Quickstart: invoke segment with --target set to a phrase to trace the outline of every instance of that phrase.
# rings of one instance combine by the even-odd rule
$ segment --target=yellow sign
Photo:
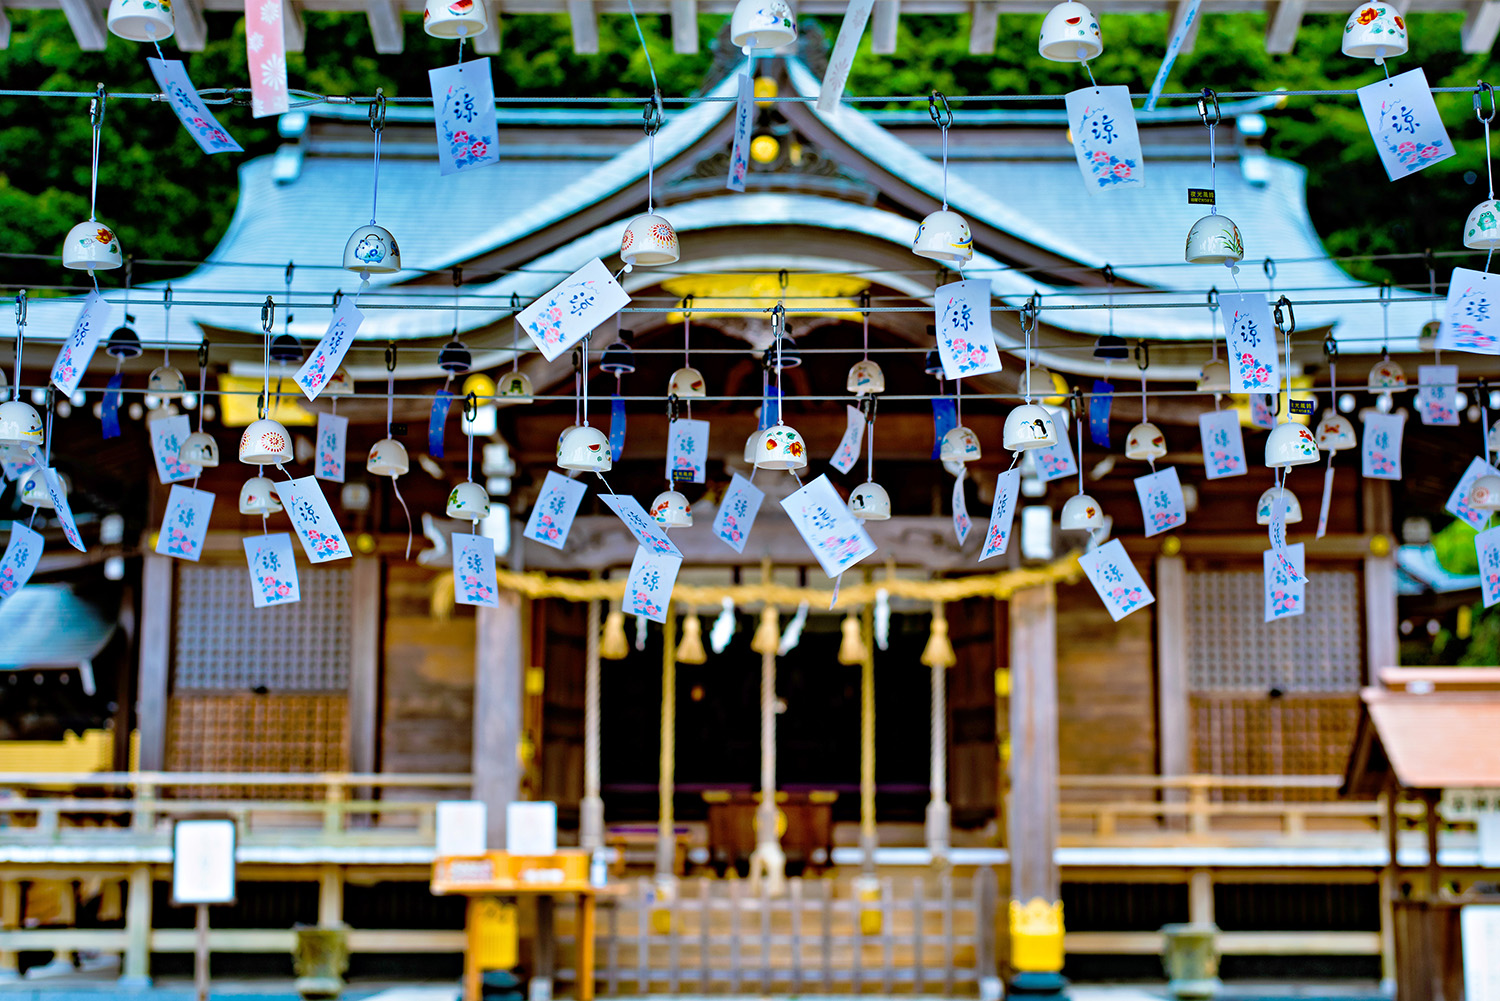
[[[264,389],[264,379],[220,374],[217,378],[218,389],[223,395],[219,399],[220,419],[225,427],[244,427],[258,419],[258,401]],[[299,388],[290,379],[284,380],[278,396],[278,380],[274,377],[271,381],[272,400],[266,416],[276,420],[287,426],[310,426],[316,424],[316,415],[301,406],[303,397]]]

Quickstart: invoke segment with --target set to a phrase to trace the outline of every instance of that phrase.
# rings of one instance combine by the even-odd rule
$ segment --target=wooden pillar
[[[506,845],[506,806],[518,797],[520,780],[519,747],[521,720],[523,645],[521,598],[515,593],[501,589],[498,608],[476,608],[476,666],[473,702],[472,797],[487,804],[487,835],[489,848],[500,849]]]
[[[1189,922],[1196,924],[1215,924],[1214,890],[1212,872],[1207,869],[1194,869],[1189,874]]]
[[[139,766],[142,771],[164,771],[166,761],[166,737],[174,596],[174,570],[171,558],[148,552],[143,558],[142,583],[142,614],[137,692],[139,739]]]
[[[659,885],[672,883],[676,875],[676,843],[674,806],[675,786],[675,722],[676,656],[676,619],[673,605],[668,601],[663,632],[662,688],[660,718],[659,757],[658,824],[655,863],[655,877]]]
[[[1187,588],[1185,560],[1180,556],[1162,556],[1156,560],[1157,698],[1158,749],[1160,773],[1164,776],[1180,776],[1191,773],[1189,678],[1187,648]]]
[[[1365,654],[1369,672],[1368,683],[1376,683],[1375,673],[1379,668],[1399,666],[1399,648],[1395,558],[1392,550],[1393,514],[1390,481],[1366,479],[1361,481],[1361,511],[1363,532],[1372,535],[1371,551],[1364,561]]]
[[[152,872],[149,865],[133,865],[129,871],[125,919],[126,945],[119,982],[122,987],[148,987],[151,983],[149,968],[153,910],[153,885]]]
[[[382,637],[381,580],[381,564],[377,558],[357,556],[352,560],[351,579],[351,603],[354,628],[351,637],[348,703],[350,746],[350,768],[354,773],[369,774],[378,771],[377,742],[379,715],[378,707],[380,650]]]
[[[0,931],[14,931],[21,926],[21,883],[13,878],[0,881]],[[9,982],[19,978],[19,959],[18,952],[11,950],[0,950],[0,982]]]
[[[1061,989],[1063,918],[1060,899],[1060,879],[1055,859],[1059,825],[1058,802],[1059,749],[1056,662],[1056,592],[1053,583],[1017,591],[1010,599],[1010,655],[1012,676],[1011,719],[1011,805],[1007,815],[1011,873],[1010,929],[1011,933],[1011,964],[1016,971],[1011,993],[1054,994]]]
[[[333,865],[323,865],[319,871],[318,926],[322,928],[331,928],[340,926],[343,922],[344,896],[343,872],[340,866]]]

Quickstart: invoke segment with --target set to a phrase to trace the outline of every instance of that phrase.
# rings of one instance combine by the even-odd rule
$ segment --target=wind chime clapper
[[[107,96],[102,83],[96,85],[96,93],[90,104],[91,144],[91,171],[90,214],[88,219],[73,226],[67,235],[62,250],[62,262],[65,268],[88,271],[92,279],[95,270],[112,270],[123,266],[123,253],[119,239],[111,228],[98,222],[96,217],[99,164],[102,128],[107,102]]]
[[[648,163],[647,212],[630,220],[621,238],[620,256],[624,273],[631,273],[636,266],[649,267],[668,265],[678,262],[680,255],[678,236],[669,221],[654,211],[654,140],[664,121],[660,93],[655,91],[645,104],[643,130],[647,140]]]
[[[1141,380],[1142,421],[1133,427],[1127,435],[1125,454],[1128,459],[1146,461],[1154,467],[1154,462],[1168,454],[1164,435],[1160,428],[1150,421],[1147,406],[1146,374],[1150,364],[1149,347],[1144,340],[1139,340],[1135,348],[1135,357]]]
[[[381,89],[377,89],[375,98],[369,109],[369,127],[374,135],[373,152],[372,210],[369,224],[357,228],[347,240],[343,258],[343,267],[367,280],[370,274],[391,274],[402,270],[399,247],[393,233],[378,224],[378,194],[381,142],[386,114],[386,100]]]
[[[1493,86],[1481,80],[1475,89],[1472,100],[1476,116],[1483,125],[1488,188],[1487,197],[1472,210],[1464,224],[1464,246],[1468,249],[1485,251],[1491,254],[1500,247],[1500,203],[1496,199],[1494,190],[1492,157],[1490,147],[1490,125],[1495,115],[1495,95]],[[1489,96],[1488,114],[1485,112],[1482,97]],[[1486,268],[1488,272],[1489,262],[1487,257]]]
[[[949,209],[947,193],[948,169],[948,133],[953,121],[953,113],[946,98],[941,92],[934,90],[929,97],[929,115],[940,129],[942,141],[942,208],[926,216],[920,224],[913,242],[912,250],[915,255],[941,262],[959,270],[973,258],[973,237],[967,221],[960,214]]]
[[[1085,531],[1091,534],[1105,525],[1102,507],[1096,499],[1084,492],[1083,469],[1083,429],[1088,419],[1087,410],[1081,387],[1075,387],[1072,394],[1072,407],[1077,438],[1077,459],[1078,493],[1065,502],[1060,515],[1060,529],[1067,531]]]
[[[1009,413],[1003,427],[1003,446],[1007,451],[1018,452],[1054,446],[1057,441],[1056,427],[1052,416],[1045,407],[1033,403],[1031,358],[1032,354],[1032,342],[1039,323],[1039,300],[1035,294],[1022,306],[1021,315],[1024,349],[1024,366],[1021,388],[1025,401]]]
[[[473,434],[466,434],[468,450],[465,481],[455,485],[448,498],[446,510],[448,517],[477,523],[490,515],[491,500],[485,488],[472,480]],[[472,425],[478,409],[478,401],[475,392],[469,392],[464,399],[464,419]]]
[[[883,521],[891,518],[892,506],[887,490],[873,480],[874,434],[876,413],[878,406],[878,397],[872,393],[862,396],[857,404],[864,415],[867,427],[866,436],[867,480],[854,488],[849,497],[849,508],[854,517],[862,521]]]
[[[1208,191],[1210,213],[1194,222],[1188,233],[1185,246],[1185,261],[1196,264],[1220,264],[1232,269],[1244,258],[1243,239],[1236,225],[1229,217],[1217,214],[1215,129],[1222,119],[1216,93],[1211,88],[1204,88],[1197,103],[1197,110],[1208,131],[1211,181]]]
[[[1293,466],[1317,462],[1320,457],[1320,450],[1313,433],[1304,425],[1293,420],[1288,412],[1285,419],[1276,425],[1268,437],[1265,446],[1265,466],[1282,471]],[[1292,394],[1291,339],[1296,328],[1293,305],[1284,294],[1274,303],[1273,316],[1277,330],[1282,333],[1285,345],[1286,384],[1285,390],[1289,402]]]
[[[181,444],[178,457],[180,463],[200,468],[216,468],[219,464],[219,450],[215,438],[203,430],[207,386],[206,382],[209,346],[205,339],[199,346],[197,352],[199,367],[199,389],[198,424],[197,429],[188,435]]]

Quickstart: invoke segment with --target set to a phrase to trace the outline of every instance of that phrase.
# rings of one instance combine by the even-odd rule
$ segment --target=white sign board
[[[507,804],[506,827],[506,851],[513,855],[536,856],[551,856],[557,853],[557,813],[556,804],[552,802],[512,802]]]
[[[436,855],[441,856],[479,856],[487,852],[487,805],[481,801],[439,801],[436,807]]]
[[[176,821],[173,831],[172,903],[178,905],[232,904],[235,900],[236,874],[236,828],[233,820],[226,818],[184,819]]]
[[[1500,1001],[1500,906],[1469,905],[1461,908],[1460,913],[1464,982],[1464,993],[1467,1001]]]

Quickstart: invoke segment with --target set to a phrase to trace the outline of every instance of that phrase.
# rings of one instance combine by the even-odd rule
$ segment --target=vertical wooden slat
[[[824,887],[822,902],[822,941],[823,989],[825,993],[831,993],[833,989],[833,904],[835,893],[835,880],[827,879],[822,881]]]
[[[881,884],[881,904],[883,913],[882,928],[883,976],[882,985],[883,991],[889,996],[894,989],[895,945],[895,898],[894,881],[889,877],[884,877]]]
[[[1000,3],[996,0],[978,0],[973,6],[969,44],[970,55],[992,55],[996,48]]]
[[[917,876],[913,882],[912,906],[913,918],[913,959],[914,991],[919,994],[923,991],[925,983],[925,943],[924,928],[925,918],[924,909],[926,889],[924,876]]]
[[[790,879],[791,937],[791,953],[793,990],[800,994],[802,990],[802,952],[803,946],[802,935],[803,881],[801,877]]]
[[[106,48],[108,36],[101,8],[91,0],[59,0],[61,8],[80,48],[85,51],[102,51]]]
[[[638,993],[649,993],[650,973],[649,974],[650,926],[650,902],[654,900],[654,893],[648,880],[641,876],[638,880],[638,899],[640,903],[637,911],[635,926],[637,941],[637,971],[636,984]]]
[[[489,29],[473,40],[475,51],[481,55],[495,55],[501,51],[503,38],[502,33],[501,11],[498,3],[493,0],[477,0],[486,5],[487,21],[489,25]]]
[[[1500,3],[1495,0],[1471,0],[1465,7],[1466,13],[1465,20],[1461,28],[1461,50],[1467,54],[1482,54],[1490,52],[1500,31]]]
[[[348,730],[350,737],[350,768],[357,773],[372,774],[378,770],[376,747],[380,716],[378,703],[379,685],[379,659],[382,637],[381,564],[377,558],[358,556],[353,559],[350,581],[350,614],[361,627],[351,630],[348,702]],[[364,795],[356,794],[357,799],[366,799]]]
[[[1011,770],[1012,801],[1008,810],[1008,846],[1011,856],[1011,898],[1025,903],[1038,898],[1049,905],[1059,900],[1059,878],[1055,858],[1059,822],[1057,777],[1059,771],[1056,630],[1056,594],[1053,584],[1015,591],[1010,600],[1010,660],[1012,673],[1011,718],[1012,750]]]
[[[879,55],[894,54],[896,50],[901,0],[882,0],[875,5],[872,30],[872,53]]]
[[[608,942],[606,954],[608,958],[608,991],[612,996],[620,993],[620,966],[619,943],[620,937],[619,914],[622,908],[628,906],[629,896],[622,898],[617,898],[614,904],[606,908],[608,930]]]
[[[0,7],[0,50],[8,48],[11,35],[11,23],[3,7]]]
[[[698,12],[696,0],[671,0],[670,8],[671,28],[674,52],[678,54],[696,54],[699,50]]]
[[[567,6],[570,19],[573,45],[576,53],[580,55],[591,55],[599,53],[599,34],[596,9],[592,0],[568,0]]]
[[[706,877],[700,877],[698,894],[700,926],[700,992],[705,994],[709,993],[711,981],[711,927],[713,918],[712,899],[713,882]]]
[[[306,44],[306,31],[301,0],[281,0],[284,43],[286,52],[304,52]]]
[[[741,990],[741,880],[729,880],[731,938],[730,955],[730,992],[737,994]]]
[[[863,981],[863,951],[865,939],[860,920],[860,904],[857,893],[851,891],[849,903],[851,926],[851,991],[856,994],[861,993]]]
[[[760,880],[759,894],[760,924],[760,933],[761,993],[768,996],[771,992],[772,973],[771,966],[771,910],[770,879]]]
[[[506,844],[506,806],[519,796],[520,772],[518,750],[521,735],[522,645],[521,598],[513,592],[501,591],[496,608],[482,607],[476,610],[475,679],[473,699],[472,796],[487,805],[488,846],[498,849]]]
[[[1307,4],[1307,0],[1275,0],[1268,5],[1269,9],[1267,21],[1266,44],[1267,52],[1273,54],[1285,54],[1293,51],[1300,26]]]
[[[400,54],[404,47],[404,27],[402,23],[401,6],[394,0],[367,0],[366,11],[375,50],[380,54]]]
[[[173,5],[174,27],[174,38],[180,50],[191,52],[202,52],[206,45],[206,28],[202,0],[179,0]]]
[[[942,923],[944,978],[944,996],[952,996],[954,990],[954,966],[955,958],[954,935],[954,890],[951,872],[946,871],[942,874],[940,883],[942,899]]]
[[[138,672],[138,697],[139,766],[142,771],[163,771],[166,766],[166,742],[175,576],[171,558],[152,553],[143,556],[141,630]]]
[[[682,913],[680,905],[681,893],[680,888],[673,893],[668,902],[669,930],[668,934],[669,970],[669,983],[671,992],[675,994],[679,991],[680,981],[680,949],[682,938]]]

